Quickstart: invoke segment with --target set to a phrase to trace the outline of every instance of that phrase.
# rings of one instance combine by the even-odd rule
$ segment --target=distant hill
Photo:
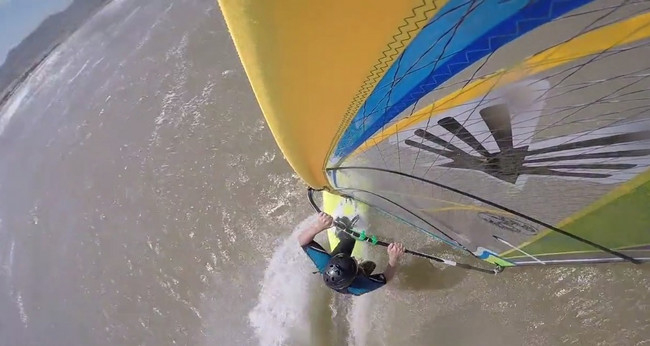
[[[36,30],[10,51],[4,63],[0,68],[0,106],[7,100],[13,92],[46,57],[60,44],[83,24],[83,23],[111,0],[74,0],[72,4],[66,9],[45,19]]]

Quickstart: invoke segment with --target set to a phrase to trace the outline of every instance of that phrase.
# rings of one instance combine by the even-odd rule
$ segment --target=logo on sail
[[[428,152],[447,159],[440,160],[436,166],[480,171],[508,183],[514,184],[521,175],[605,180],[615,177],[618,173],[638,167],[647,167],[650,153],[648,142],[650,135],[650,127],[643,128],[644,124],[631,124],[606,127],[593,131],[558,137],[533,143],[517,144],[513,139],[513,129],[517,129],[507,105],[500,103],[483,108],[479,112],[482,122],[489,132],[475,130],[481,128],[476,119],[467,118],[462,124],[453,117],[444,117],[437,122],[439,135],[422,128],[416,129],[413,134],[421,140],[407,139],[404,144]],[[520,136],[534,137],[533,128],[528,127],[522,132],[520,127]],[[451,140],[444,140],[439,128],[445,129],[445,137],[453,136]],[[485,142],[496,143],[496,147],[491,150],[486,147]],[[614,182],[628,179],[610,179]],[[483,136],[482,140],[477,139],[479,135]]]

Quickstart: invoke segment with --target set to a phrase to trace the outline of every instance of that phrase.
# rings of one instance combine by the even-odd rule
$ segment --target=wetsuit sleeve
[[[358,296],[375,290],[382,287],[386,284],[386,280],[384,274],[375,274],[367,277],[365,276],[361,276],[357,277],[353,283],[347,288],[348,293]]]
[[[319,272],[324,272],[323,271],[332,256],[328,252],[323,249],[321,245],[314,241],[311,241],[310,243],[302,247],[305,252],[315,265]]]

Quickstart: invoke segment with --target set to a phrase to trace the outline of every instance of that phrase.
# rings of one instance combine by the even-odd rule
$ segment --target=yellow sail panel
[[[267,122],[281,150],[293,168],[307,184],[315,188],[329,187],[324,170],[329,154],[363,101],[402,50],[446,1],[402,1],[384,0],[371,2],[351,1],[333,3],[321,1],[287,0],[262,1],[242,0],[218,0],[240,57]]]

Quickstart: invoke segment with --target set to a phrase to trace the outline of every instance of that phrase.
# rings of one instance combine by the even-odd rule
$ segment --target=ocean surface
[[[53,52],[0,110],[0,345],[557,345],[650,345],[650,266],[608,265],[512,269],[495,276],[435,265],[425,260],[405,257],[398,278],[385,289],[358,298],[333,296],[323,285],[295,240],[295,233],[314,218],[306,197],[306,187],[286,163],[265,123],[235,51],[215,0],[140,1],[114,0]],[[398,236],[411,249],[467,260],[455,252],[381,214],[371,216],[372,232],[390,240]],[[387,259],[381,248],[370,248],[367,255],[382,267]]]

